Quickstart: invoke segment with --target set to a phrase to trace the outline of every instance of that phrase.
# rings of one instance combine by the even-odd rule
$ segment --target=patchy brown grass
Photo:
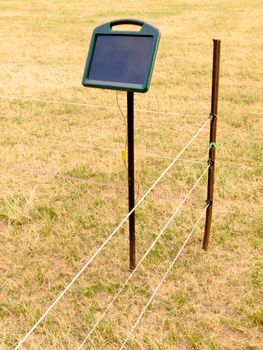
[[[174,157],[204,121],[210,110],[212,38],[217,37],[222,40],[222,51],[216,180],[216,199],[210,250],[205,253],[201,250],[202,226],[197,231],[127,345],[131,349],[263,349],[262,324],[263,320],[262,285],[262,126],[262,11],[261,0],[239,1],[137,1],[62,1],[0,1],[1,40],[0,67],[1,140],[0,253],[1,284],[0,291],[0,348],[12,349],[120,221],[127,211],[126,170],[120,156],[125,142],[126,131],[120,112],[87,107],[81,104],[116,106],[116,92],[82,88],[81,80],[91,33],[94,27],[115,18],[133,17],[143,19],[161,29],[162,37],[150,91],[145,95],[136,94],[136,108],[169,111],[197,115],[192,117],[136,113],[136,183],[139,197],[171,161],[149,155],[152,154]],[[77,347],[129,274],[127,229],[125,225],[26,343],[24,349],[73,349]],[[188,203],[149,256],[92,337],[86,348],[118,349],[153,290],[197,218],[206,194],[204,180]],[[201,173],[203,166],[179,162],[155,190],[167,195],[150,196],[137,211],[138,260],[164,225],[179,202]],[[206,160],[208,133],[207,129],[186,153],[184,157]],[[115,186],[91,185],[26,171],[34,169],[90,179]],[[125,93],[119,93],[120,104],[125,107]],[[77,104],[45,102],[38,100],[73,102]]]

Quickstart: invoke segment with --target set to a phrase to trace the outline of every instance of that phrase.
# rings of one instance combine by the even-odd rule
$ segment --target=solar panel
[[[108,81],[113,82],[139,84],[143,84],[147,78],[148,68],[152,50],[153,42],[153,37],[137,36],[116,36],[98,35],[96,40],[93,58],[88,78],[92,80]]]
[[[149,88],[151,76],[159,39],[159,31],[153,27],[143,23],[141,31],[120,31],[112,30],[112,22],[94,29],[88,57],[83,77],[83,85],[93,87],[131,91],[146,92]]]

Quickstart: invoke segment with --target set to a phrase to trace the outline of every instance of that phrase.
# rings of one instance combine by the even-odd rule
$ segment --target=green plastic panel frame
[[[120,19],[102,25],[94,29],[92,36],[87,59],[82,81],[82,84],[86,87],[100,88],[133,92],[140,92],[144,93],[148,91],[150,84],[156,55],[160,38],[160,33],[158,29],[142,21],[133,19]],[[97,80],[89,78],[95,51],[97,38],[102,35],[105,39],[107,35],[111,36],[132,37],[146,37],[151,38],[151,47],[145,65],[146,71],[143,83],[126,82],[108,81],[101,79]],[[134,25],[142,27],[139,31],[113,30],[113,26],[119,26],[122,25]]]

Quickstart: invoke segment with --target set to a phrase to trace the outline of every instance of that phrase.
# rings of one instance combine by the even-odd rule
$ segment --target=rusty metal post
[[[129,212],[134,208],[135,204],[134,178],[134,92],[127,92],[127,120],[128,142],[128,182],[129,204]],[[130,269],[133,270],[136,264],[135,260],[135,211],[129,216],[129,238],[130,260]]]
[[[208,162],[210,166],[208,170],[208,179],[207,200],[208,208],[207,206],[205,229],[203,241],[203,249],[207,250],[208,247],[210,234],[212,217],[213,200],[214,190],[214,184],[215,162],[216,140],[217,123],[218,103],[219,80],[220,64],[220,55],[221,41],[214,38],[213,43],[213,60],[212,83],[211,110],[210,119],[210,128],[209,151],[209,158]]]

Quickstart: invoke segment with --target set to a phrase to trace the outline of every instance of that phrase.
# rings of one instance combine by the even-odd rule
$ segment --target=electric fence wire
[[[179,212],[182,207],[187,200],[191,195],[200,182],[201,180],[207,172],[207,171],[210,166],[209,164],[207,167],[187,194],[181,202],[177,207],[170,218],[151,244],[147,250],[138,263],[135,268],[126,280],[110,303],[100,317],[96,322],[88,334],[82,342],[77,349],[78,350],[82,348],[93,332],[105,316],[119,296],[131,279],[139,268],[145,259],[159,240],[167,228],[171,223]]]
[[[155,181],[146,192],[140,199],[129,213],[123,218],[119,224],[101,245],[88,261],[85,264],[73,278],[69,284],[65,288],[57,297],[46,310],[38,320],[20,341],[14,349],[15,350],[19,349],[28,338],[56,305],[71,287],[79,277],[87,268],[99,254],[122,226],[136,209],[144,200],[165,175],[177,161],[185,151],[192,143],[202,131],[210,121],[209,117],[205,122],[192,137],[179,153],[176,157],[170,164]]]
[[[128,341],[133,333],[137,327],[143,316],[147,310],[149,306],[153,300],[156,294],[159,290],[167,276],[173,267],[191,237],[196,229],[201,220],[205,213],[209,205],[209,203],[204,209],[198,219],[194,226],[181,247],[169,267],[166,271],[158,284],[154,290],[151,296],[141,312],[135,323],[133,325],[128,335],[124,341],[119,349],[119,350],[123,350]]]
[[[121,148],[113,147],[109,147],[95,146],[97,145],[87,143],[87,141],[83,140],[79,140],[72,139],[64,140],[60,138],[48,137],[45,136],[45,141],[50,142],[59,142],[63,143],[68,144],[68,141],[75,143],[75,144],[84,145],[86,149],[97,151],[106,152],[114,151],[119,152]],[[170,155],[166,155],[154,152],[144,148],[136,149],[136,154],[139,154],[153,158],[160,159],[165,159],[172,160],[175,158]],[[217,158],[217,162],[221,162],[233,164],[232,163],[248,166],[246,167],[254,167],[257,162],[249,162],[243,160],[239,161],[233,158],[219,156]],[[192,158],[187,159],[183,158],[179,160],[181,162],[197,164],[207,164],[207,162],[198,159]],[[40,138],[35,136],[28,136],[27,134],[26,139],[36,140],[38,143],[40,140]],[[205,153],[204,160],[207,156]],[[177,127],[176,128],[178,131]]]
[[[39,175],[51,177],[60,178],[64,180],[68,180],[81,183],[86,183],[86,184],[103,186],[108,187],[121,187],[112,183],[108,183],[99,181],[93,179],[78,177],[63,174],[59,172],[53,171],[47,171],[43,169],[38,169],[26,166],[21,166],[8,163],[0,162],[0,167],[7,169],[12,170],[23,172],[30,172]]]
[[[47,100],[35,98],[19,97],[13,97],[2,95],[0,95],[0,99],[10,101],[15,100],[19,100],[27,102],[37,102],[49,104],[57,104],[68,105],[85,107],[89,108],[102,109],[109,110],[113,110],[115,111],[120,109],[118,107],[114,107],[103,105],[99,105],[82,103],[69,101]],[[203,117],[206,115],[193,114],[174,112],[157,111],[153,110],[141,109],[135,109],[136,112],[138,112],[150,114],[155,114],[166,115],[188,117]],[[126,108],[120,107],[122,110],[126,110]]]
[[[97,186],[109,188],[124,192],[124,190],[127,190],[128,186],[127,184],[118,184],[107,182],[103,182],[93,179],[79,177],[75,177],[70,175],[66,175],[56,171],[48,171],[44,169],[35,168],[23,165],[23,166],[16,165],[8,163],[0,162],[0,168],[7,169],[7,170],[16,171],[20,173],[22,172],[26,172],[41,176],[52,177],[67,181],[75,182],[92,186]],[[174,199],[180,199],[185,198],[181,195],[176,195],[172,193],[165,191],[153,191],[151,194],[152,196],[167,200]],[[147,190],[144,188],[138,188],[138,194],[143,193]],[[200,200],[196,200],[195,202],[200,202]],[[207,165],[207,162],[203,164]]]

